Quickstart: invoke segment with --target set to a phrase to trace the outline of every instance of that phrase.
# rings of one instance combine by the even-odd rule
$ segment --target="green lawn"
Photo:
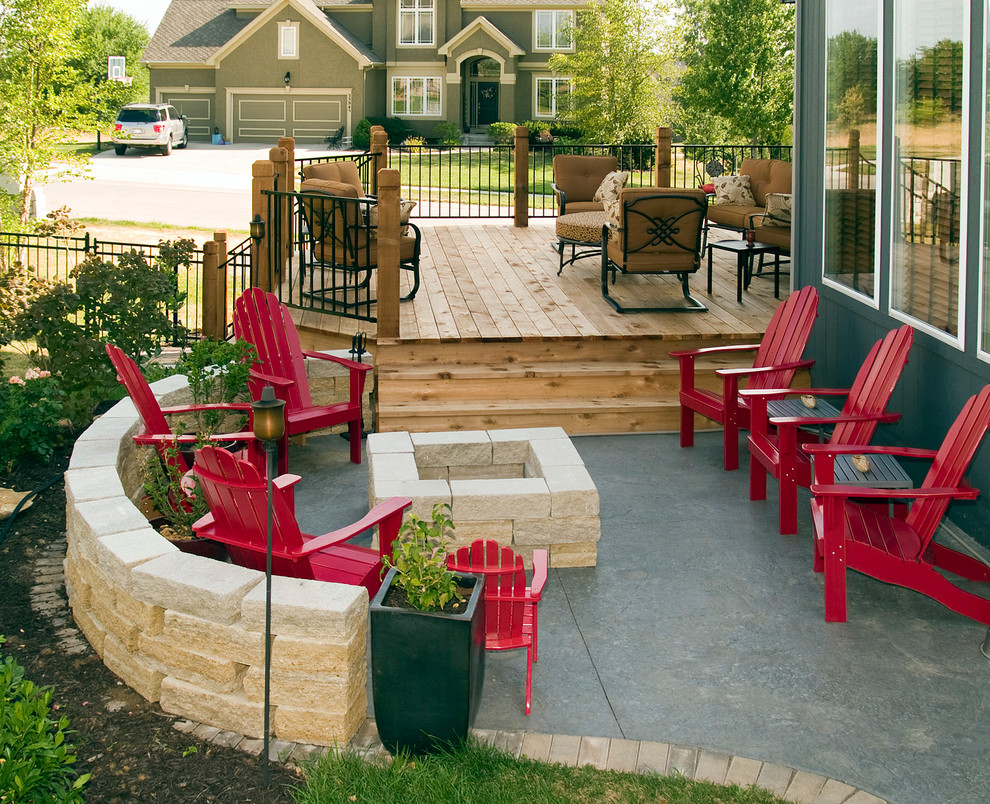
[[[296,804],[320,804],[355,802],[367,804],[391,804],[456,802],[460,804],[597,804],[602,801],[612,804],[783,804],[783,800],[765,790],[753,787],[745,788],[688,780],[683,777],[598,770],[588,766],[577,767],[540,762],[526,758],[516,759],[504,751],[476,742],[450,752],[426,757],[366,760],[352,751],[328,755],[307,768],[306,782],[295,794]]]

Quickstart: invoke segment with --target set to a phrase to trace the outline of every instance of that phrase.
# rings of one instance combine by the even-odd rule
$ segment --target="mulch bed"
[[[262,788],[260,758],[236,749],[214,745],[172,728],[177,719],[142,698],[109,671],[75,628],[67,604],[39,613],[31,608],[31,589],[35,584],[35,562],[52,553],[49,546],[65,539],[65,493],[61,479],[35,497],[32,506],[20,513],[0,546],[0,634],[8,638],[0,653],[13,656],[25,669],[26,677],[38,684],[52,687],[56,714],[69,717],[79,772],[93,774],[85,789],[86,801],[119,804],[126,802],[247,802],[269,804],[293,801],[289,788],[299,782],[298,773],[277,764],[271,765],[271,788]],[[0,485],[21,490],[38,489],[67,468],[70,447],[65,448],[47,466],[23,466],[10,475],[0,474]],[[77,639],[85,644],[74,654],[65,649]],[[58,591],[64,602],[63,587]]]

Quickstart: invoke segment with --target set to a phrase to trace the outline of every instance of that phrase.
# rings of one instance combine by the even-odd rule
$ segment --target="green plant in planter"
[[[190,540],[195,538],[192,528],[193,523],[209,511],[196,474],[185,472],[178,447],[173,445],[164,449],[168,461],[163,461],[156,451],[150,451],[144,467],[144,489],[154,509],[165,519],[167,524],[159,529],[163,536],[172,540]]]
[[[181,356],[176,365],[177,373],[186,374],[194,405],[250,401],[248,382],[251,367],[258,357],[253,345],[242,339],[232,343],[208,338],[197,342]],[[222,410],[198,411],[192,428],[200,437],[215,434],[230,414]],[[230,431],[240,430],[244,424],[244,418],[238,415],[238,423],[230,427]]]
[[[451,601],[463,602],[465,596],[459,591],[456,577],[446,569],[446,558],[448,539],[447,534],[454,529],[450,505],[437,503],[433,508],[431,519],[427,520],[411,514],[405,520],[392,547],[392,555],[383,557],[383,574],[393,566],[398,571],[391,585],[404,591],[411,606],[420,611],[431,611],[442,610]]]

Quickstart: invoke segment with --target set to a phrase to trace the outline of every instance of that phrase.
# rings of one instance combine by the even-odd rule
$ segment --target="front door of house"
[[[498,121],[499,82],[479,82],[477,86],[477,125],[485,126]]]
[[[499,120],[499,77],[501,73],[501,65],[493,59],[484,57],[469,65],[468,76],[469,95],[468,100],[468,123],[470,127],[486,127],[490,124]]]

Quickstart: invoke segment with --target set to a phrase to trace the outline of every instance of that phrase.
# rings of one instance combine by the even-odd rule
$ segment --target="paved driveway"
[[[110,220],[131,221],[246,231],[250,220],[252,165],[255,161],[267,158],[271,146],[238,145],[218,146],[191,142],[186,149],[174,150],[168,158],[147,150],[128,150],[124,156],[116,156],[112,149],[93,156],[90,167],[91,178],[46,184],[42,189],[42,198],[46,211],[68,205],[74,217],[92,217]],[[325,150],[299,148],[296,156],[324,154]]]

